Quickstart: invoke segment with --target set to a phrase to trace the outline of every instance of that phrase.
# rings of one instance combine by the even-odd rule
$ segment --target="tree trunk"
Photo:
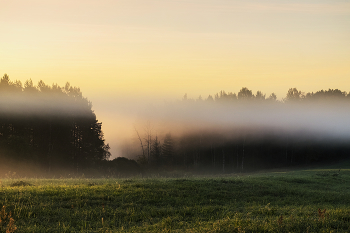
[[[136,132],[141,145],[143,158],[145,158],[144,146],[143,145],[142,140],[137,130],[136,131],[136,127],[135,130]]]
[[[245,152],[245,139],[244,137],[243,145],[242,156],[241,170],[243,173],[244,168],[244,164]]]
[[[215,172],[216,164],[215,152],[215,148],[213,151],[213,164],[214,170]]]
[[[239,149],[237,144],[236,151],[236,167],[238,173],[239,167]]]
[[[224,174],[225,172],[225,156],[223,148],[222,151],[222,155],[223,157],[222,162],[223,160],[222,166],[222,170]]]

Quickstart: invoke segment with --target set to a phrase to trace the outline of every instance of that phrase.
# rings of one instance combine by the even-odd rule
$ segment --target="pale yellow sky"
[[[49,84],[56,83],[63,85],[68,80],[72,85],[80,87],[84,95],[92,101],[99,120],[103,121],[106,140],[113,145],[114,135],[113,129],[118,127],[114,120],[122,101],[132,98],[144,101],[155,97],[159,99],[179,99],[186,93],[191,97],[214,95],[221,90],[237,92],[243,87],[269,94],[274,91],[279,99],[283,98],[289,88],[296,87],[305,92],[331,88],[337,88],[350,92],[350,3],[346,1],[307,0],[303,1],[269,0],[240,1],[232,0],[80,0],[73,1],[63,0],[0,0],[0,75],[7,73],[11,79],[24,81],[30,78],[36,83],[41,79]]]

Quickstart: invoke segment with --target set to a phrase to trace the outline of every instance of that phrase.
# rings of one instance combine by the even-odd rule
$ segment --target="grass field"
[[[343,168],[339,171],[338,165],[321,169],[273,172],[239,175],[231,175],[208,177],[107,179],[1,179],[0,204],[5,205],[1,215],[3,220],[0,224],[0,232],[4,232],[9,222],[3,215],[10,212],[17,228],[14,232],[350,232],[350,169]],[[33,186],[22,186],[29,183]]]

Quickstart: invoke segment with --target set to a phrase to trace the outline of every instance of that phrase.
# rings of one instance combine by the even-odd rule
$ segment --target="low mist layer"
[[[167,106],[146,110],[141,113],[145,118],[163,124],[169,124],[169,131],[179,131],[178,125],[184,125],[181,128],[183,132],[195,130],[213,130],[242,129],[259,132],[262,130],[281,131],[288,133],[293,133],[299,131],[305,131],[306,134],[321,133],[328,137],[332,137],[336,136],[348,138],[350,135],[350,127],[349,123],[350,111],[350,100],[349,103],[321,104],[314,105],[310,103],[296,104],[266,103],[243,103],[218,105],[205,103],[178,103]]]
[[[307,137],[311,139],[318,139],[319,138],[341,140],[348,140],[350,136],[350,127],[349,123],[350,111],[350,96],[342,92],[342,98],[331,96],[330,98],[328,92],[323,96],[319,96],[318,93],[301,96],[301,92],[291,89],[289,94],[282,102],[275,99],[258,98],[253,95],[249,98],[227,98],[223,100],[218,96],[214,99],[210,99],[210,95],[206,100],[199,99],[195,100],[184,99],[176,102],[155,106],[150,106],[142,110],[137,113],[137,118],[145,121],[155,123],[150,127],[155,127],[155,131],[166,132],[170,132],[177,135],[186,134],[198,131],[211,131],[216,133],[229,131],[230,133],[246,131],[257,135],[267,133],[273,133],[289,135],[298,134],[299,137]],[[293,91],[297,93],[297,98],[293,95]]]

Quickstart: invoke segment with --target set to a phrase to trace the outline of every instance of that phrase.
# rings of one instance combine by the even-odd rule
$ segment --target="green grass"
[[[11,213],[19,232],[350,232],[350,170],[345,168],[339,172],[339,168],[331,167],[333,169],[321,169],[263,173],[241,175],[231,175],[208,177],[176,178],[93,179],[3,179],[0,190],[0,204],[5,205],[7,211]],[[327,211],[323,216],[319,216],[318,212],[319,208]],[[33,185],[26,185],[20,180]]]

